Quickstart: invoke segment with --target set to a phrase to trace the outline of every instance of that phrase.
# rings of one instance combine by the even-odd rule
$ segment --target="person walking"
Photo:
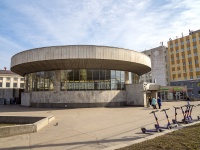
[[[187,105],[190,105],[190,99],[188,95],[187,98]]]
[[[151,106],[152,100],[150,96],[148,100],[149,100],[149,108]]]
[[[152,100],[151,105],[152,103],[153,109],[157,109],[156,104],[157,106],[157,102],[155,98],[153,96]]]
[[[159,109],[161,109],[162,103],[161,99],[158,97],[157,100],[157,104],[158,102]]]

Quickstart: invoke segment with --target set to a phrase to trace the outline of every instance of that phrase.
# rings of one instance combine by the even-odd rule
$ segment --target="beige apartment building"
[[[177,81],[184,80],[195,79],[200,78],[199,62],[200,60],[200,30],[197,31],[191,32],[190,31],[189,35],[169,41],[168,44],[169,50],[168,48],[169,54],[170,68],[171,72],[170,77],[171,81]]]
[[[24,89],[24,77],[21,76],[16,74],[9,70],[3,69],[5,70],[0,70],[0,88],[6,89],[9,88],[19,88]]]
[[[175,40],[171,39],[168,41],[169,64],[170,74],[170,85],[176,86],[178,85],[187,86],[188,90],[188,95],[192,97],[196,98],[200,97],[200,64],[199,66],[200,58],[200,30],[196,30],[198,31],[189,31],[189,35],[185,36],[182,36],[181,38],[173,39]]]

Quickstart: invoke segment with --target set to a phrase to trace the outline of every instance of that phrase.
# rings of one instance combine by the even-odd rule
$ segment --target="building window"
[[[196,72],[200,71],[199,70],[199,68],[196,68]]]
[[[173,48],[173,45],[170,45],[170,48]]]
[[[191,54],[188,54],[188,58],[192,57],[191,56]]]
[[[24,83],[20,83],[20,88],[24,88]]]
[[[186,64],[186,62],[183,62],[183,66],[187,65]]]
[[[200,95],[200,91],[198,91],[198,95]]]
[[[14,81],[17,81],[18,78],[16,77],[14,77]]]
[[[182,59],[185,59],[185,55],[182,55]]]
[[[190,50],[190,47],[187,47],[187,50]]]
[[[176,48],[178,45],[178,43],[175,43]]]
[[[0,87],[2,87],[2,82],[0,82]]]
[[[190,68],[190,72],[193,72],[193,68]]]
[[[20,81],[24,81],[24,78],[21,78]]]
[[[189,65],[192,65],[192,63],[193,62],[189,61]]]
[[[194,44],[193,49],[196,49],[198,47],[195,45]]]
[[[200,75],[197,75],[198,80],[200,77]]]
[[[184,42],[181,42],[181,45],[184,45]]]
[[[193,40],[194,43],[196,40],[196,38],[191,39]]]
[[[198,53],[196,52],[195,51],[194,56],[198,56]]]
[[[177,60],[179,60],[179,57],[176,57]]]
[[[176,53],[179,53],[179,50],[176,50]]]
[[[185,70],[184,68],[183,73],[186,73],[186,69]]]
[[[181,52],[184,52],[184,48],[183,49],[182,47]]]
[[[0,77],[0,80],[3,80],[3,77]]]
[[[198,60],[195,60],[195,64],[198,64]]]
[[[190,79],[193,79],[193,76],[190,76]]]
[[[10,81],[10,77],[6,77],[6,80],[9,81]]]
[[[186,40],[186,43],[189,44],[190,42],[190,40]]]
[[[16,88],[17,88],[17,83],[13,83],[13,87]]]
[[[6,82],[6,87],[10,87],[10,83],[8,82]]]

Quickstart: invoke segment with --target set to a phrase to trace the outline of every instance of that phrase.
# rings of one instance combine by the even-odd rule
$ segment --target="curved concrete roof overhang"
[[[20,52],[15,55],[11,58],[11,71],[23,76],[26,74],[35,72],[44,71],[58,70],[67,69],[101,69],[116,70],[129,71],[141,75],[151,71],[151,60],[147,55],[131,50],[124,49],[120,48],[103,46],[83,45],[72,45],[70,46],[57,46],[38,48]]]

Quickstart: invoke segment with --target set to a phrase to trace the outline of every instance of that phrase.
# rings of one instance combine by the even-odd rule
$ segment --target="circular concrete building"
[[[120,48],[103,46],[97,46],[75,45],[73,46],[57,46],[38,48],[21,52],[13,56],[11,60],[11,71],[25,77],[25,91],[22,95],[22,105],[26,106],[41,107],[66,107],[70,108],[87,107],[100,107],[111,106],[109,107],[123,106],[127,104],[127,85],[138,83],[140,75],[147,73],[151,70],[151,62],[149,57],[144,54],[130,50]]]

